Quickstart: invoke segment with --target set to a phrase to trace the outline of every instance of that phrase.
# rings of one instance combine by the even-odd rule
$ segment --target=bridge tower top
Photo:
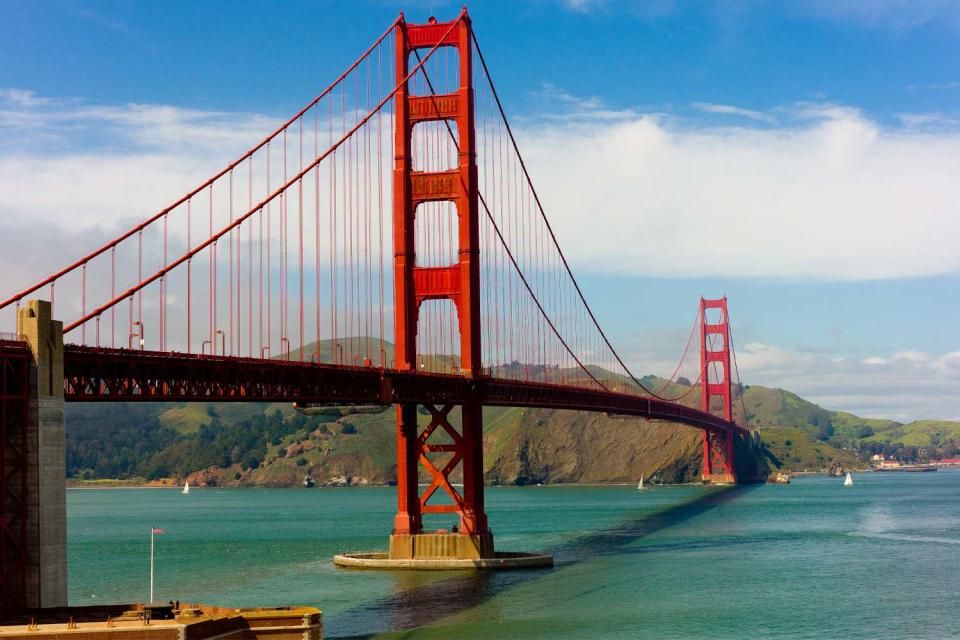
[[[702,408],[705,412],[711,412],[713,398],[721,398],[723,403],[723,416],[728,421],[733,422],[731,361],[729,320],[726,295],[719,299],[708,299],[701,297],[701,354]],[[712,315],[710,310],[716,310],[717,315]]]
[[[460,365],[463,373],[472,377],[481,373],[480,271],[477,173],[474,122],[471,22],[465,10],[454,22],[438,23],[434,17],[427,24],[411,24],[401,20],[396,26],[396,74],[400,87],[395,96],[395,120],[394,198],[393,202],[396,364],[399,369],[415,369],[419,310],[424,301],[449,299],[456,307],[460,337]],[[457,264],[435,266],[418,266],[415,227],[417,215],[431,215],[423,205],[432,202],[451,202],[456,208],[457,230]],[[453,92],[436,94],[427,71],[420,70],[430,91],[425,95],[412,95],[410,82],[403,82],[409,72],[410,58],[417,50],[434,46],[453,47],[458,53],[459,85]],[[413,165],[412,141],[415,126],[428,122],[455,123],[457,155],[456,166],[442,170],[417,170]]]

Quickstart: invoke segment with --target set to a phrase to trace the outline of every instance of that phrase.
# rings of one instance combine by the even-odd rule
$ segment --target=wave
[[[890,533],[870,532],[852,532],[848,535],[871,538],[892,540],[910,542],[918,542],[944,544],[960,544],[960,539],[929,536],[920,536]]]

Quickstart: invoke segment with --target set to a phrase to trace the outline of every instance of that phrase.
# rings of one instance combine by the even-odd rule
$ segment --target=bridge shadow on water
[[[450,578],[440,579],[417,572],[397,572],[397,592],[324,619],[324,637],[344,640],[369,637],[381,633],[414,629],[471,609],[503,592],[528,582],[549,577],[552,572],[548,569],[460,573]],[[654,533],[679,524],[739,498],[760,485],[742,485],[716,489],[689,501],[631,519],[615,527],[581,536],[543,551],[554,556],[556,569],[611,555],[622,554],[628,545]]]

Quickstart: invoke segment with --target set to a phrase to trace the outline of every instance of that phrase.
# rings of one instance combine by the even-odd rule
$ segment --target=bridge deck
[[[458,404],[469,398],[478,398],[484,405],[589,411],[675,422],[714,432],[743,429],[717,416],[672,402],[646,396],[568,386],[483,377],[472,379],[457,375],[306,362],[104,348],[64,345],[65,397],[66,401],[203,401],[228,402],[245,401],[387,405],[402,402],[441,404]]]

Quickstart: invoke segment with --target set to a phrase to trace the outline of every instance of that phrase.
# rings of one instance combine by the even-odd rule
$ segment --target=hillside
[[[955,456],[960,450],[960,422],[925,420],[904,424],[890,420],[863,418],[846,412],[830,411],[811,403],[788,391],[754,386],[745,388],[743,398],[750,425],[760,429],[761,435],[773,453],[784,461],[788,468],[819,468],[819,458],[832,456],[839,460],[859,458],[861,466],[872,453],[884,453],[906,461],[917,461],[931,458]],[[816,452],[803,445],[804,439],[794,437],[795,444],[791,452],[777,445],[790,437],[778,431],[784,428],[797,429],[816,442],[822,451]],[[824,452],[823,446],[828,446],[830,451]]]
[[[845,468],[851,469],[862,468],[868,466],[858,457],[857,452],[837,449],[815,438],[802,429],[796,427],[760,428],[760,435],[770,455],[774,467],[792,471],[828,469],[833,462],[838,462]]]
[[[288,404],[250,403],[189,403],[113,404],[67,405],[67,475],[76,478],[118,478],[175,479],[207,484],[285,486],[300,484],[307,475],[321,483],[389,483],[395,478],[395,411],[388,409],[367,414],[331,407],[300,414]],[[603,414],[489,407],[484,414],[485,475],[488,483],[509,484],[576,482],[634,482],[641,474],[668,482],[690,481],[699,477],[701,437],[699,431],[680,425],[610,417]],[[851,467],[861,466],[868,451],[927,446],[947,449],[960,443],[960,423],[926,421],[905,425],[826,410],[785,390],[753,386],[743,389],[743,404],[751,426],[758,428],[767,448],[746,447],[738,459],[743,477],[762,477],[770,469],[826,469],[835,461]],[[328,360],[332,354],[383,353],[390,358],[393,345],[362,338],[306,348]],[[700,392],[674,383],[667,392],[691,391],[682,402],[696,407]],[[665,382],[649,376],[642,382],[657,389]],[[610,373],[598,370],[593,373],[611,379]],[[427,423],[427,412],[421,408],[421,421]]]
[[[305,417],[287,407],[264,404],[247,404],[249,415],[232,423],[224,420],[221,410],[229,405],[147,405],[147,410],[128,411],[129,405],[98,404],[68,406],[68,475],[84,479],[140,476],[150,480],[189,478],[193,484],[285,486],[299,485],[308,474],[319,483],[346,484],[389,483],[395,479],[395,413],[392,409],[372,414],[339,415],[333,412]],[[602,414],[491,407],[484,412],[485,477],[489,484],[634,482],[641,474],[668,482],[686,482],[699,478],[700,433],[688,427],[633,419],[615,419]],[[743,477],[760,474],[746,455],[741,457]],[[138,443],[135,448],[100,445],[118,440]],[[425,427],[429,417],[422,412],[419,419]],[[452,415],[452,422],[458,427],[458,416]]]
[[[915,447],[941,447],[948,443],[960,441],[960,422],[929,420],[923,420],[901,425],[895,423],[887,428],[875,430],[874,434],[866,438],[865,441],[886,444],[901,443],[906,446]]]

